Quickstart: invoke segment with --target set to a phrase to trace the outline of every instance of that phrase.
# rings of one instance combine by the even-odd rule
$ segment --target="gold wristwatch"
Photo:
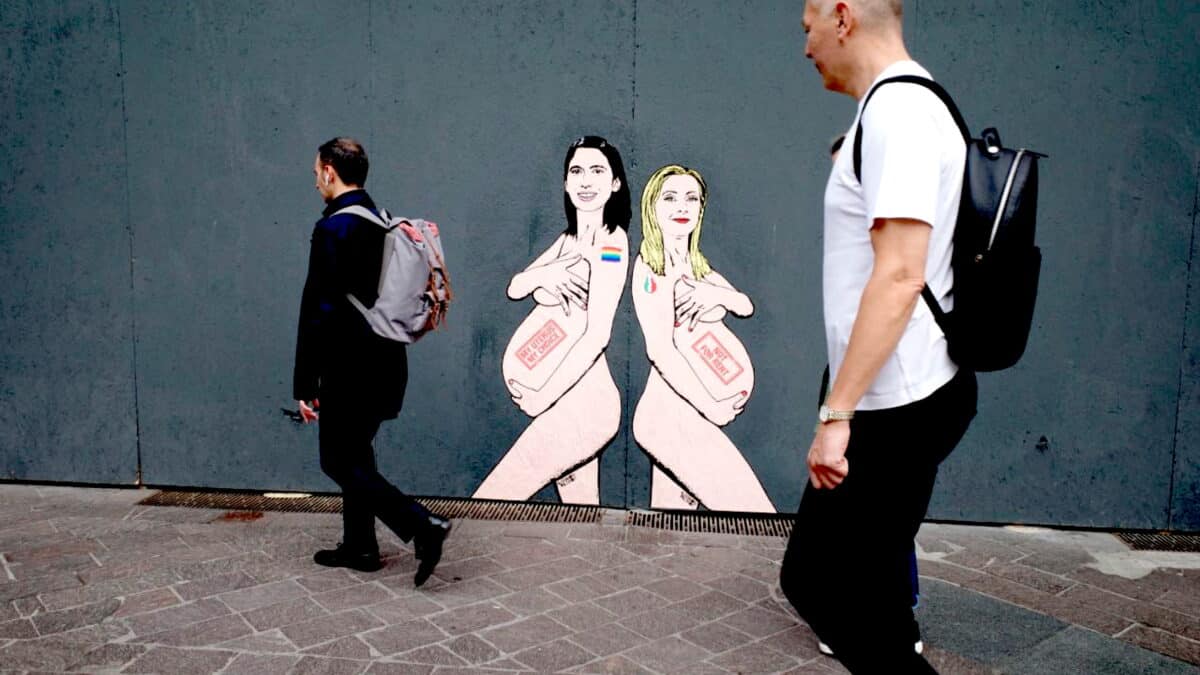
[[[818,413],[818,421],[823,424],[834,421],[847,421],[852,419],[855,414],[853,410],[849,411],[834,410],[825,405],[820,405]]]

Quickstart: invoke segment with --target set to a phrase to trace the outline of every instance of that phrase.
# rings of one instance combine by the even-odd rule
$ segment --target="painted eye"
[[[582,169],[579,167],[572,167],[569,169],[569,173],[575,175],[582,173]]]

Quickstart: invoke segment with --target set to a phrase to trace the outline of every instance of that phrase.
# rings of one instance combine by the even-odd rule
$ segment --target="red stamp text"
[[[692,349],[700,356],[702,361],[710,368],[723,384],[727,385],[736,379],[744,372],[744,368],[719,341],[711,332],[707,332],[692,345]]]
[[[516,350],[516,356],[528,369],[532,370],[551,352],[566,339],[566,333],[554,320],[550,320]]]

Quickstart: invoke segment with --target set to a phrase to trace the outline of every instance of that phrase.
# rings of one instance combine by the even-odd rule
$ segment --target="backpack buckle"
[[[999,156],[1002,146],[998,130],[990,126],[982,132],[982,138],[986,152],[993,159]]]

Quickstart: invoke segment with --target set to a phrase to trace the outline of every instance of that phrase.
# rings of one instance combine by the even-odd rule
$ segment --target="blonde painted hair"
[[[700,237],[708,193],[706,183],[700,173],[696,170],[673,164],[658,169],[648,180],[643,191],[641,202],[641,217],[643,238],[640,248],[640,254],[643,260],[656,275],[662,276],[665,272],[665,259],[663,235],[655,213],[655,203],[661,194],[664,183],[668,177],[679,175],[690,176],[696,180],[700,189],[700,206],[695,227],[689,236],[688,254],[694,280],[701,280],[713,270],[699,248]]]

